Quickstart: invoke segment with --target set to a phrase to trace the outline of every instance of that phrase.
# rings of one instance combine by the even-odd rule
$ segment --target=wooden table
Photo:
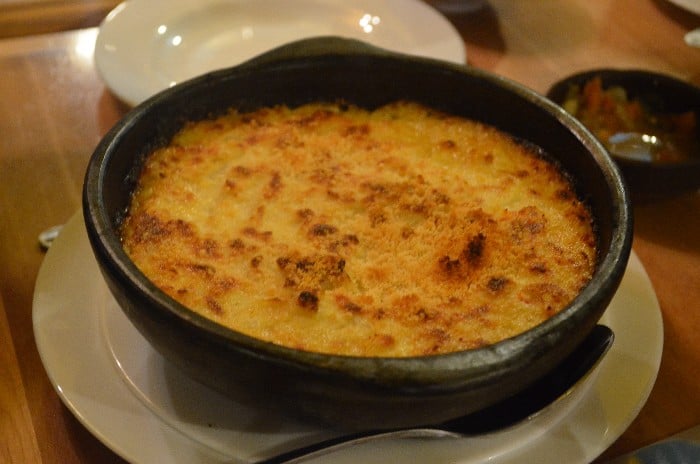
[[[0,38],[13,37],[83,28],[97,25],[108,12],[118,4],[121,0],[0,0]]]
[[[37,235],[46,227],[66,221],[80,207],[80,193],[85,164],[99,138],[129,109],[110,94],[96,74],[92,59],[96,29],[82,29],[61,33],[0,40],[0,463],[109,463],[121,460],[92,436],[64,407],[49,382],[35,346],[31,320],[33,285],[44,255],[37,243]],[[474,14],[450,16],[466,42],[469,64],[507,76],[543,93],[557,79],[583,69],[604,66],[645,68],[667,73],[700,85],[700,49],[692,49],[683,43],[684,32],[700,25],[700,18],[661,0],[531,1],[491,0],[488,7]],[[700,216],[700,194],[694,193],[673,199],[634,207],[636,216],[634,248],[646,268],[657,293],[664,319],[665,345],[659,375],[651,396],[636,420],[604,456],[611,457],[700,423]]]

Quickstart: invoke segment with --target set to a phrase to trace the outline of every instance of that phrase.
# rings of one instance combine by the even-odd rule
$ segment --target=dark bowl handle
[[[236,66],[239,69],[263,66],[273,63],[304,58],[310,58],[322,56],[341,55],[346,56],[350,55],[377,56],[404,56],[402,54],[379,47],[357,39],[353,39],[336,36],[319,36],[298,40],[279,46],[250,59]]]

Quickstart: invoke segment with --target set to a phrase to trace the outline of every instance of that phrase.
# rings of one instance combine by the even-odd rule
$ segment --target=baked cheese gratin
[[[145,275],[172,298],[208,318],[253,337],[297,349],[334,354],[365,356],[421,356],[482,347],[521,333],[551,317],[570,303],[592,276],[596,262],[596,238],[589,210],[577,197],[566,175],[538,149],[492,127],[410,102],[395,102],[372,111],[341,103],[314,103],[295,108],[276,106],[243,113],[233,111],[214,119],[187,123],[168,144],[147,156],[121,231],[124,250]]]

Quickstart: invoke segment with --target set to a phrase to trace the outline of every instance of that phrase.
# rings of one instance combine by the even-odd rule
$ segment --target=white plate
[[[229,67],[284,43],[313,36],[333,35],[359,39],[390,50],[462,63],[466,62],[465,48],[461,37],[449,21],[438,12],[420,0],[357,0],[350,2],[339,0],[129,0],[119,5],[108,15],[100,26],[95,49],[96,68],[109,88],[121,99],[133,105],[174,84],[212,70]]]
[[[328,431],[261,413],[229,400],[182,375],[151,348],[120,311],[100,275],[85,232],[81,214],[76,214],[67,224],[47,254],[39,272],[35,288],[33,314],[35,338],[45,368],[62,401],[90,431],[115,452],[131,462],[177,464],[250,462],[330,435]],[[589,382],[571,395],[572,399],[557,403],[530,421],[494,433],[462,439],[411,440],[405,439],[378,442],[327,456],[323,462],[389,462],[522,463],[587,463],[594,459],[625,430],[638,413],[650,393],[658,371],[663,343],[662,319],[656,297],[642,265],[634,252],[619,290],[601,321],[616,332],[615,343]]]
[[[668,0],[677,6],[694,13],[700,15],[700,0]]]

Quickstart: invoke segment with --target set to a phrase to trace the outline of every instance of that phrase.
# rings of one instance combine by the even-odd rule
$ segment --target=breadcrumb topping
[[[565,174],[535,147],[519,142],[495,128],[409,102],[396,102],[370,112],[347,104],[315,103],[296,108],[272,107],[187,124],[170,143],[147,157],[122,230],[124,248],[143,273],[173,298],[210,319],[257,338],[303,350],[358,356],[419,356],[476,348],[512,337],[540,323],[566,307],[591,278],[596,262],[596,240],[590,212],[577,198]]]

